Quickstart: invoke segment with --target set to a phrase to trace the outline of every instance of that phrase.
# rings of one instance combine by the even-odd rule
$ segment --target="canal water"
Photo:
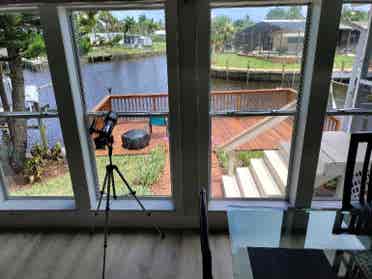
[[[118,61],[90,64],[81,64],[81,68],[83,85],[83,94],[88,112],[103,99],[108,93],[108,89],[111,88],[113,94],[159,93],[168,91],[167,78],[166,56],[157,56],[134,60],[124,61]],[[263,82],[243,81],[232,81],[211,79],[211,90],[218,90],[249,89],[273,88],[281,86],[280,82],[271,82],[267,81]],[[24,75],[26,85],[31,85],[42,86],[52,82],[49,71],[36,72],[25,70]],[[50,145],[54,145],[57,141],[61,141],[62,138],[59,120],[53,119],[44,120],[48,139]],[[40,101],[41,105],[48,105],[52,109],[57,109],[52,86],[48,86],[40,90]],[[29,145],[31,146],[35,143],[40,142],[39,132],[36,130],[29,130]],[[29,124],[34,124],[31,120]],[[289,87],[291,85],[284,85]]]

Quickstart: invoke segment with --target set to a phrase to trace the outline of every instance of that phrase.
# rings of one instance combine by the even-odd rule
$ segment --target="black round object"
[[[139,129],[134,129],[126,132],[121,136],[122,140],[122,144],[124,148],[131,149],[141,149],[145,147],[149,144],[150,139],[150,135],[145,130]]]

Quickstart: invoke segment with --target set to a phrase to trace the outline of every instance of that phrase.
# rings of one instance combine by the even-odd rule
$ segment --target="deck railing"
[[[238,111],[274,109],[279,109],[285,106],[297,98],[297,92],[289,88],[280,88],[277,89],[243,90],[217,91],[212,91],[210,95],[210,111],[213,113],[219,112]],[[168,93],[155,93],[153,94],[121,94],[117,95],[113,94],[105,97],[94,107],[93,111],[106,111],[113,110],[119,112],[168,112]],[[340,121],[336,118],[331,116],[326,118],[324,129],[328,131],[338,130],[340,126]]]

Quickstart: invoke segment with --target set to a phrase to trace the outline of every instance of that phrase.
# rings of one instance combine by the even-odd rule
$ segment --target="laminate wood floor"
[[[0,279],[90,279],[101,278],[103,245],[103,234],[99,233],[92,235],[88,233],[0,233]],[[168,232],[165,239],[161,240],[157,234],[146,232],[110,233],[107,261],[106,279],[132,278],[202,278],[201,255],[199,237],[197,233],[189,231],[182,232]],[[213,270],[215,279],[224,278],[232,278],[232,265],[230,245],[228,234],[211,234],[210,241],[213,258]]]

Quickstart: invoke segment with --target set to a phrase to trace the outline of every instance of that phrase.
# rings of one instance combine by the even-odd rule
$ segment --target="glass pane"
[[[273,7],[216,8],[211,10],[211,76],[212,90],[266,89],[275,88],[291,88],[297,91],[300,81],[300,72],[304,41],[307,10],[307,6],[287,6]]]
[[[168,112],[168,89],[166,47],[165,14],[163,9],[153,10],[101,10],[73,12],[74,32],[80,60],[80,65],[84,90],[84,96],[87,114],[100,111],[129,112],[149,113]],[[167,125],[168,121],[166,116],[120,118],[113,131],[114,141],[114,161],[127,179],[140,196],[171,196],[169,149],[169,142]],[[95,153],[98,178],[101,186],[104,176],[104,171],[107,160],[107,151],[96,149]],[[117,193],[124,196],[127,191],[119,186]],[[104,122],[102,118],[96,122],[101,128]]]
[[[293,125],[293,117],[212,117],[212,154],[211,187],[212,197],[217,199],[226,198],[284,198],[287,182],[288,164],[291,147],[291,141]]]
[[[320,153],[318,163],[314,193],[314,197],[321,199],[342,199],[343,185],[343,176],[344,176],[351,133],[362,131],[372,131],[372,116],[327,116],[323,132]],[[361,164],[363,156],[358,156],[357,161],[358,170],[362,168]],[[359,148],[361,153],[363,148],[360,144]]]
[[[211,113],[227,113],[231,111],[251,111],[292,110],[296,109],[306,25],[307,6],[268,6],[265,7],[217,8],[211,10],[211,80],[210,107]],[[211,190],[213,198],[285,198],[285,190],[287,183],[288,162],[293,124],[293,117],[232,117],[227,115],[219,117],[212,117],[212,150]]]
[[[0,143],[1,169],[1,177],[10,197],[64,196],[73,197],[72,186],[66,156],[59,120],[57,118],[43,119],[0,119],[1,135]],[[24,131],[27,135],[24,139],[15,142],[18,145],[24,145],[26,148],[24,152],[18,151],[11,138],[14,136],[14,130]],[[17,168],[15,163],[21,159],[24,163],[22,168]]]
[[[371,5],[369,4],[360,4],[356,5],[350,4],[344,4],[341,18],[341,22],[339,26],[336,52],[334,60],[332,80],[330,88],[328,103],[328,109],[356,108],[371,109],[368,104],[371,99],[371,94],[370,85],[362,83],[350,83],[352,72],[354,66],[361,66],[364,59],[362,56],[362,51],[365,40],[361,39],[368,28],[368,15]],[[370,53],[364,58],[368,61]],[[361,79],[368,79],[367,75]]]
[[[8,190],[10,196],[72,196],[71,182],[65,157],[59,119],[43,119],[40,124],[37,120],[11,119],[1,119],[1,140],[2,166]],[[0,66],[1,81],[0,86],[0,112],[24,112],[57,111],[56,103],[50,74],[42,28],[40,24],[40,18],[37,12],[19,13],[0,13],[0,38],[1,44],[0,55],[2,59]],[[39,136],[42,132],[46,136]],[[43,127],[41,133],[39,126]],[[31,153],[43,153],[35,155]]]

